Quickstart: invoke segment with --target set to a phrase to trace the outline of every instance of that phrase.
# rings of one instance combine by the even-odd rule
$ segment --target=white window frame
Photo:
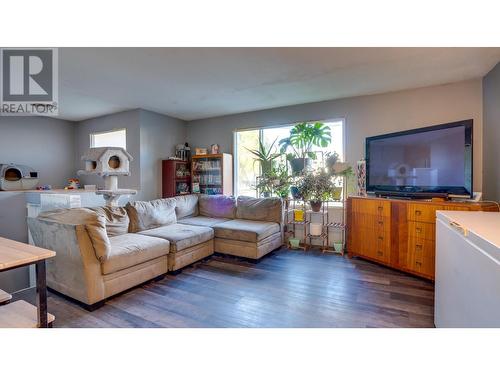
[[[295,124],[303,122],[311,123],[320,122],[324,123],[333,122],[341,122],[342,134],[342,156],[341,160],[343,163],[346,159],[346,131],[345,133],[346,125],[346,117],[339,117],[337,118],[332,118],[321,120],[309,120],[301,121],[290,123],[275,125],[257,127],[239,128],[233,130],[233,156],[234,154],[233,163],[233,180],[234,192],[235,196],[239,196],[238,187],[238,154],[237,133],[244,131],[259,130],[259,139],[262,139],[263,131],[265,129],[285,127],[293,126]]]
[[[125,128],[118,128],[110,130],[95,132],[93,132],[89,134],[90,142],[89,140],[90,148],[96,148],[94,136],[99,135],[118,132],[124,131],[125,133],[125,147],[124,147],[126,150],[127,138],[127,129]]]

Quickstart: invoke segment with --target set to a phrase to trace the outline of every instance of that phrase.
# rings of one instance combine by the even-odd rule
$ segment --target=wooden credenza
[[[347,249],[349,256],[356,256],[364,258],[407,272],[429,279],[434,280],[435,275],[435,210],[484,211],[498,211],[498,204],[484,202],[470,203],[446,201],[418,201],[378,198],[371,197],[349,197],[347,201]]]

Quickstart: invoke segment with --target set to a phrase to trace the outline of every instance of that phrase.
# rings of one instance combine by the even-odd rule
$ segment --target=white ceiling
[[[143,108],[186,120],[191,120],[297,104],[386,92],[460,81],[483,76],[500,61],[500,48],[61,48],[59,52],[60,90],[59,94],[60,118],[71,120],[81,120],[128,109]]]

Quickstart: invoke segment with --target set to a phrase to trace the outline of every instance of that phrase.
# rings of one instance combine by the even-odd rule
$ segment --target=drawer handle
[[[383,221],[378,221],[379,226],[380,225],[383,225]]]
[[[422,232],[422,228],[420,227],[416,227],[416,231],[417,233],[421,233]]]
[[[378,250],[377,253],[377,255],[382,256],[383,256],[383,251]]]
[[[378,237],[379,240],[383,240],[385,238],[382,236],[378,236]]]
[[[378,206],[378,210],[381,211],[383,210],[383,206]]]
[[[414,263],[418,266],[422,266],[422,263],[418,261],[417,261]]]
[[[416,216],[420,216],[422,213],[422,211],[420,210],[415,210],[415,214]]]
[[[422,245],[418,244],[414,247],[416,247],[416,250],[422,250]]]

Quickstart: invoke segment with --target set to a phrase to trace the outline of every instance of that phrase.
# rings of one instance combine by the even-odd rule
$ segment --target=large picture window
[[[244,130],[235,131],[235,153],[235,195],[256,196],[257,192],[255,188],[257,181],[257,177],[261,174],[260,165],[249,150],[254,150],[258,149],[260,140],[267,149],[275,142],[273,147],[275,152],[279,152],[279,141],[289,136],[290,130],[294,124],[275,127],[266,127]],[[317,153],[318,157],[313,163],[313,168],[318,166],[322,159],[322,155],[328,152],[338,152],[340,161],[344,160],[344,119],[321,121],[331,129],[332,141],[326,148],[318,147],[314,147],[313,151]],[[285,156],[279,156],[284,158]]]

